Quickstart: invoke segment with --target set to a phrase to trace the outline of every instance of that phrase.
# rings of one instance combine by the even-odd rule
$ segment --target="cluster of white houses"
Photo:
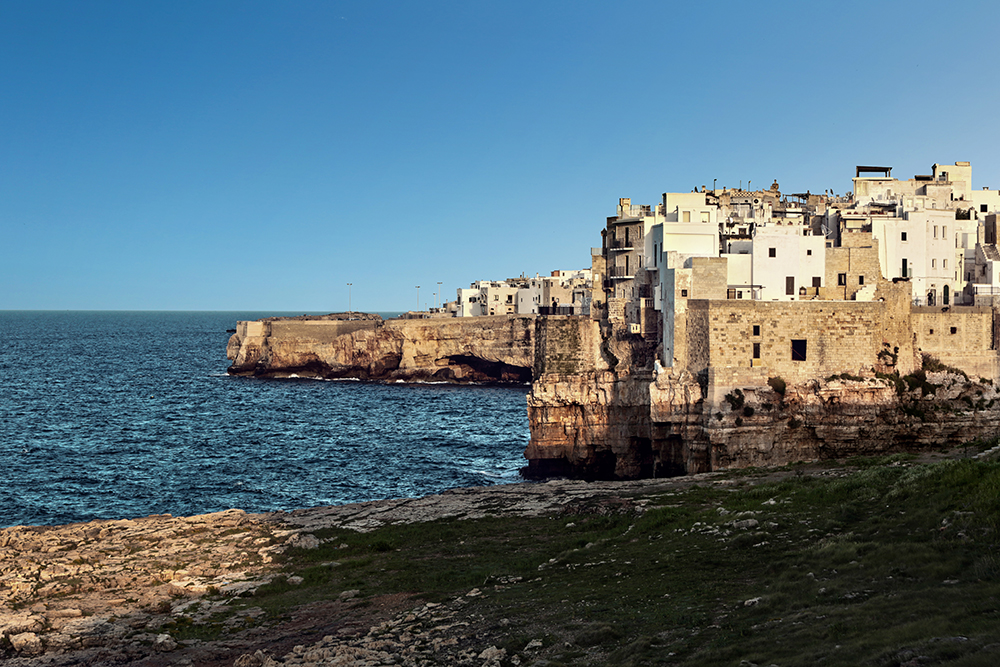
[[[611,318],[625,320],[635,333],[656,336],[665,304],[674,309],[683,298],[697,298],[698,285],[691,280],[696,258],[718,258],[716,270],[724,270],[728,298],[767,301],[787,301],[817,299],[871,300],[878,280],[909,279],[915,306],[992,305],[994,296],[1000,294],[1000,254],[997,249],[996,219],[1000,206],[1000,190],[972,190],[972,170],[969,161],[951,165],[933,164],[931,173],[902,181],[891,177],[891,167],[858,166],[853,181],[854,191],[845,196],[806,193],[782,194],[776,181],[768,190],[705,189],[684,193],[664,193],[658,205],[633,205],[628,198],[620,199],[616,216],[608,217],[601,248],[594,250],[594,278],[599,279]]]
[[[468,288],[457,289],[457,301],[449,305],[456,317],[484,316],[513,314],[528,315],[532,314],[551,315],[589,315],[592,290],[592,273],[590,269],[567,271],[554,271],[548,276],[542,276],[513,278],[502,281],[477,281]]]

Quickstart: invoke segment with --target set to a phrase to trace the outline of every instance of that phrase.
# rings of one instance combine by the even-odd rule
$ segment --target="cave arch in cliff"
[[[487,382],[520,383],[530,383],[532,379],[532,369],[483,359],[472,355],[451,355],[446,358],[451,365],[464,366],[471,370],[475,380]]]

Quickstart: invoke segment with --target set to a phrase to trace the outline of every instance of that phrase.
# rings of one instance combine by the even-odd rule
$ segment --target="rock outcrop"
[[[492,382],[526,383],[530,381],[535,353],[535,317],[494,316],[490,317],[400,320],[333,320],[321,318],[272,318],[255,322],[240,322],[227,347],[227,357],[233,361],[229,374],[274,377],[350,378],[389,381]]]
[[[474,519],[489,516],[541,516],[600,505],[607,496],[612,507],[641,508],[650,501],[633,497],[681,487],[686,479],[597,484],[563,480],[540,484],[517,484],[452,490],[438,495],[253,515],[237,510],[190,517],[155,516],[52,527],[12,527],[0,530],[0,662],[21,667],[59,667],[84,664],[203,664],[210,655],[214,664],[343,665],[359,660],[393,657],[382,664],[420,664],[428,652],[438,654],[444,664],[458,664],[458,655],[475,645],[474,658],[491,647],[477,644],[475,631],[461,614],[462,601],[480,595],[476,590],[444,605],[398,602],[399,615],[371,626],[351,622],[335,637],[314,638],[276,661],[256,646],[279,647],[276,636],[261,636],[264,611],[252,607],[233,614],[230,607],[281,572],[276,555],[289,547],[310,550],[321,543],[313,533],[334,527],[366,533],[387,524],[416,523],[447,518]],[[216,645],[171,634],[186,624],[207,622],[229,613],[224,635]],[[334,603],[342,614],[362,614],[372,600],[355,600],[358,590],[345,590]],[[236,654],[220,664],[218,654]],[[165,660],[148,663],[160,654]]]
[[[927,372],[904,377],[834,377],[786,387],[777,383],[709,390],[688,374],[620,377],[606,371],[587,374],[543,376],[535,382],[527,402],[532,436],[526,455],[529,459],[528,474],[543,477],[554,473],[586,478],[625,479],[686,474],[736,468],[953,447],[981,438],[994,438],[1000,431],[1000,394],[991,382],[974,380],[953,372]]]

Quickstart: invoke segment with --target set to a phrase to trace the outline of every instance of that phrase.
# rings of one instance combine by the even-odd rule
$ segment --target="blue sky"
[[[439,280],[448,299],[472,281],[584,267],[619,196],[654,204],[663,191],[688,191],[697,186],[781,183],[782,191],[848,191],[855,164],[891,165],[897,178],[928,172],[932,162],[973,161],[974,187],[1000,188],[1000,72],[994,34],[1000,22],[1000,5],[994,2],[530,2],[15,2],[0,0],[0,309],[168,309],[346,311],[349,281],[354,310],[404,310],[431,304]]]

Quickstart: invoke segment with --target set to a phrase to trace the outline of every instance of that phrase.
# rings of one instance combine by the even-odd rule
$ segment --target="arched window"
[[[945,306],[949,305],[949,286],[946,284],[943,288],[943,305]]]

